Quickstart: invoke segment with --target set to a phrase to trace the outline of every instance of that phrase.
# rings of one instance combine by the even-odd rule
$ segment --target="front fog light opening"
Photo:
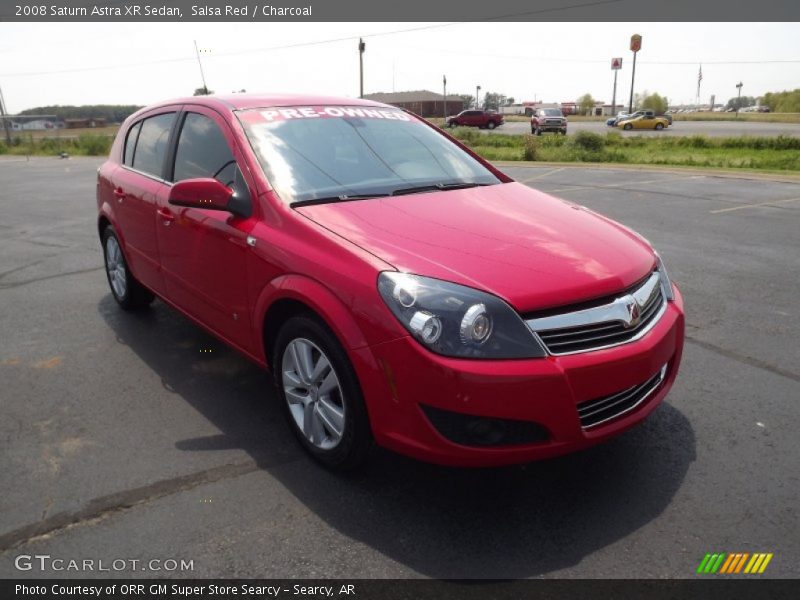
[[[485,304],[475,304],[468,309],[462,319],[460,326],[460,338],[463,344],[471,343],[480,345],[486,342],[490,336],[492,331],[492,322],[491,317],[487,314]]]
[[[442,331],[442,324],[440,319],[436,316],[424,311],[417,311],[411,319],[409,323],[410,328],[421,340],[427,344],[433,344],[440,338]]]

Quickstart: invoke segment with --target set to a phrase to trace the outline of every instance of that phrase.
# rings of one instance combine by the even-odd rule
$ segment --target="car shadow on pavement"
[[[116,335],[161,377],[166,391],[180,396],[220,430],[218,435],[175,442],[176,449],[187,451],[242,449],[329,526],[422,575],[443,578],[513,578],[537,576],[576,565],[592,552],[620,541],[662,514],[678,491],[695,456],[695,436],[690,423],[682,413],[666,402],[640,426],[602,445],[572,455],[521,466],[490,469],[458,469],[429,465],[377,449],[364,469],[353,475],[332,474],[304,455],[288,427],[267,374],[158,301],[151,310],[131,315],[119,311],[109,294],[100,302],[98,310]],[[198,348],[212,349],[198,357]]]

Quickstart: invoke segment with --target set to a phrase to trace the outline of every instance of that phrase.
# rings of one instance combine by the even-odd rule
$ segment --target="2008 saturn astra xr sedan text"
[[[641,236],[598,214],[519,184],[429,123],[397,108],[368,101],[321,97],[238,95],[177,100],[142,109],[125,121],[97,178],[98,225],[111,292],[122,309],[146,307],[156,296],[273,373],[289,423],[306,449],[328,467],[349,468],[361,463],[373,443],[420,459],[450,465],[486,466],[529,461],[577,450],[616,435],[646,418],[664,398],[677,375],[684,339],[683,301],[658,255]]]

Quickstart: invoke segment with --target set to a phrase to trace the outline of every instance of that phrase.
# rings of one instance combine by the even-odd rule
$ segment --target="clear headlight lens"
[[[657,251],[654,251],[657,262],[657,267],[659,274],[663,293],[667,300],[672,301],[674,298],[674,294],[671,282],[666,268],[661,257]]]
[[[391,311],[411,334],[425,346],[436,353],[454,357],[504,359],[542,357],[547,355],[530,330],[517,313],[500,298],[475,289],[444,281],[420,276],[395,272],[382,272],[378,280],[379,292]]]

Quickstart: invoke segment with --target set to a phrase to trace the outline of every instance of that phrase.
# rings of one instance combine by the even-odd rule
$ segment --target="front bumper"
[[[684,340],[684,318],[682,297],[676,287],[675,297],[655,326],[640,340],[603,350],[563,356],[521,360],[469,360],[448,358],[431,353],[409,336],[354,351],[353,362],[361,382],[376,442],[384,447],[425,461],[458,466],[487,466],[527,462],[579,450],[622,433],[648,416],[666,396],[678,372]],[[544,441],[485,446],[466,445],[453,442],[432,424],[430,406],[435,410],[539,425],[547,432]],[[642,402],[627,412],[593,427],[583,428],[579,419],[578,404],[612,395],[645,382],[667,365],[663,380]]]

